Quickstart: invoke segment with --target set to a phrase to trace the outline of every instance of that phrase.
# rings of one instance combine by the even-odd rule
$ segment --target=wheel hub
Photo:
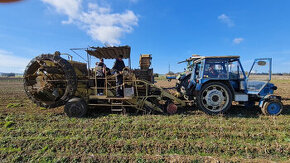
[[[206,96],[205,98],[207,105],[212,106],[220,106],[224,100],[224,97],[222,92],[218,90],[215,89],[213,90],[208,91]]]
[[[73,104],[71,107],[71,114],[75,116],[76,116],[82,113],[83,108],[84,107],[78,104]]]
[[[268,107],[268,111],[270,115],[274,115],[278,113],[279,112],[281,108],[280,107],[277,103],[271,103]]]
[[[212,112],[218,112],[222,110],[226,107],[228,106],[230,99],[229,95],[226,89],[219,85],[209,85],[201,94],[201,100],[203,107]]]
[[[219,97],[215,95],[212,97],[212,101],[217,102],[219,99]]]

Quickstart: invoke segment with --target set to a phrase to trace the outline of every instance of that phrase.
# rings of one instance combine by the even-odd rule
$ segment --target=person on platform
[[[122,72],[125,67],[124,61],[123,60],[123,56],[121,55],[119,55],[114,64],[113,68],[112,68],[115,73],[117,74],[116,77],[116,95],[117,97],[121,97],[125,96],[123,94],[123,86],[122,88],[123,81],[123,77]]]
[[[103,95],[104,89],[104,85],[105,79],[104,79],[106,72],[106,65],[104,64],[104,60],[105,59],[101,58],[99,63],[98,61],[96,64],[96,69],[97,85],[98,89],[97,91],[98,95]]]

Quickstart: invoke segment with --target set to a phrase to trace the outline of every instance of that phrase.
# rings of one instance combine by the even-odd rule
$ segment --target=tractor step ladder
[[[126,110],[123,105],[123,100],[111,100],[111,111],[114,112],[120,112],[125,113],[126,111]]]

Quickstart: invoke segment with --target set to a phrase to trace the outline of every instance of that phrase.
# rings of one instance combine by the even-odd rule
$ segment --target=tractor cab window
[[[203,77],[206,78],[215,78],[224,79],[228,77],[227,73],[226,62],[223,62],[219,60],[216,61],[214,60],[212,61],[207,61],[204,68],[204,72]]]
[[[200,77],[201,63],[197,63],[196,66],[195,70],[196,76],[196,78],[200,78]]]
[[[271,64],[272,60],[268,58],[264,58],[266,59],[255,59],[254,64],[253,64],[248,76],[247,88],[250,93],[256,93],[260,92],[271,79]]]
[[[249,74],[249,80],[263,81],[267,81],[271,80],[271,60],[269,59],[256,59],[253,64]]]
[[[229,62],[228,69],[229,67],[229,73],[230,79],[236,80],[243,79],[245,78],[244,74],[242,70],[242,68],[239,62],[237,61],[232,61],[234,62]]]
[[[202,67],[200,62],[198,63],[193,64],[192,69],[192,74],[190,80],[193,80],[201,78],[201,71]]]

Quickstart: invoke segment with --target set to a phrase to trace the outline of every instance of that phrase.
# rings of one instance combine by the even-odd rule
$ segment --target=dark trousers
[[[123,96],[123,86],[122,88],[123,80],[123,75],[120,75],[120,74],[116,76],[116,95],[119,96]]]
[[[104,89],[105,85],[104,86],[105,79],[97,79],[97,87],[102,87],[102,88],[97,90],[97,93],[104,93]]]

